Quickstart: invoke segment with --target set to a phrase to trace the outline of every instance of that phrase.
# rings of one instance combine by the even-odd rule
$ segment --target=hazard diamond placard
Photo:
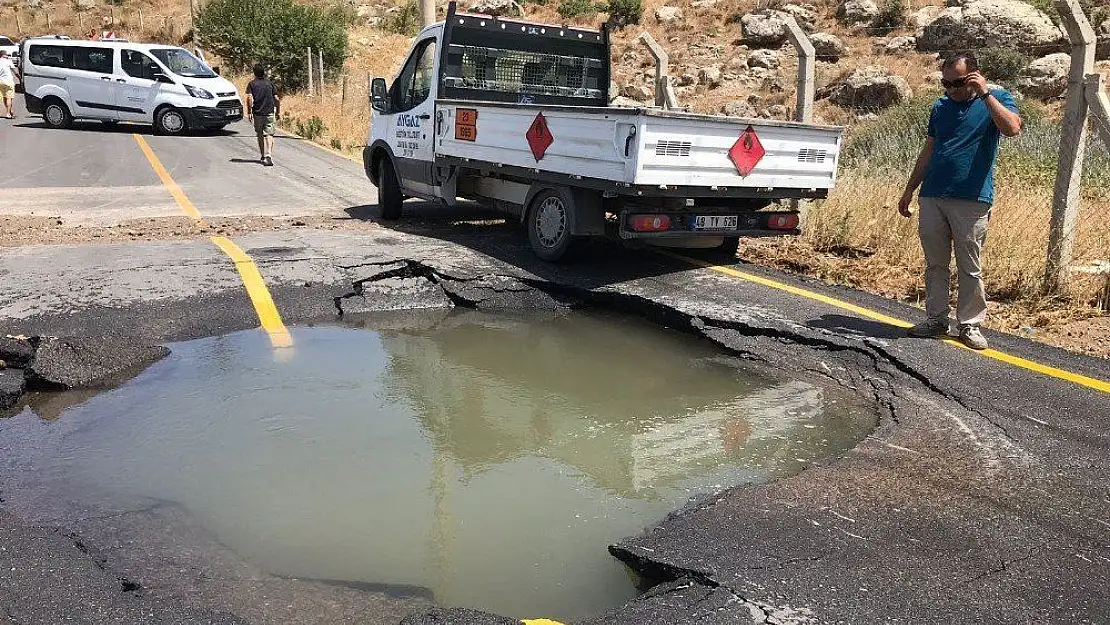
[[[554,138],[548,126],[547,121],[541,111],[536,117],[526,133],[526,138],[533,155],[537,162],[542,160],[547,150],[554,142]]]
[[[742,177],[747,177],[763,157],[766,152],[752,126],[748,126],[728,152],[729,157]]]

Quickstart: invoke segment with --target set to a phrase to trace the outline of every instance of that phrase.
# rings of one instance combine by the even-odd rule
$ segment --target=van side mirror
[[[162,73],[155,73],[152,75],[152,79],[157,82],[162,83],[173,84],[173,81],[169,77]]]
[[[388,88],[384,78],[373,78],[371,88],[371,106],[373,110],[384,113],[388,112]]]

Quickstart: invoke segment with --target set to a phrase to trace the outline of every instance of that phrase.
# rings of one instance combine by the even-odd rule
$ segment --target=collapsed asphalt
[[[1110,493],[1104,421],[1110,412],[1105,394],[934,342],[905,339],[899,329],[860,319],[824,304],[731,278],[648,251],[623,250],[606,243],[591,246],[578,263],[556,266],[535,262],[515,226],[414,204],[411,218],[375,236],[307,230],[246,235],[236,239],[258,264],[287,323],[306,323],[353,315],[460,306],[487,310],[593,306],[644,317],[661,325],[700,335],[767,368],[842,386],[874,399],[885,410],[879,428],[848,455],[783,481],[714,494],[613,545],[609,550],[657,585],[639,599],[586,623],[915,622],[1098,622],[1110,612]],[[9,461],[0,473],[0,529],[5,549],[0,551],[0,623],[49,622],[63,614],[85,622],[227,622],[501,623],[514,621],[471,611],[434,609],[427,597],[337,586],[323,581],[280,580],[253,569],[207,537],[171,504],[143,502],[128,510],[72,511],[35,501],[38,516],[20,517],[15,505],[35,499],[19,488],[18,461]],[[231,265],[205,241],[146,244],[24,248],[0,252],[11,288],[0,300],[0,334],[85,337],[120,345],[147,345],[255,327],[258,322]],[[1105,380],[1107,363],[992,334],[993,345],[1039,361]],[[899,318],[914,319],[918,311],[862,294],[806,285]],[[374,208],[349,210],[353,219],[370,219]],[[9,459],[20,450],[6,449],[0,433],[0,452]],[[789,279],[747,266],[744,271]]]

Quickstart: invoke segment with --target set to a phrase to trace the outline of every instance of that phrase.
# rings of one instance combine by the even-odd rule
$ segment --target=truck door
[[[393,128],[387,130],[387,138],[396,159],[395,163],[401,184],[405,189],[427,195],[434,195],[434,112],[435,100],[433,93],[436,80],[437,42],[434,35],[421,41],[416,45],[390,90],[391,104],[389,116],[383,116],[383,122],[393,118]]]

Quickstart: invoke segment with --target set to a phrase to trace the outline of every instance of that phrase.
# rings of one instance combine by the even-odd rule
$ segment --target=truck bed
[[[780,197],[825,197],[834,184],[843,129],[797,123],[689,114],[648,108],[565,106],[442,100],[436,103],[437,118],[435,148],[435,159],[556,174],[607,184],[630,193],[639,188],[703,188],[733,196],[776,194]],[[542,113],[552,140],[538,160],[526,135]],[[745,176],[728,152],[739,144],[741,161],[764,153]]]

